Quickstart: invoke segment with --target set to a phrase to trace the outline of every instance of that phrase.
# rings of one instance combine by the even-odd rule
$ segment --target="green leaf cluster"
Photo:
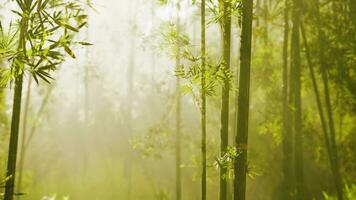
[[[40,79],[49,83],[52,78],[51,72],[57,69],[64,61],[66,54],[75,59],[76,57],[72,49],[74,45],[90,45],[90,43],[84,42],[78,42],[74,40],[76,35],[87,23],[87,16],[84,11],[83,4],[78,1],[54,0],[40,0],[36,1],[28,0],[16,0],[19,10],[11,10],[19,17],[16,21],[17,26],[11,26],[6,33],[1,26],[1,39],[0,60],[7,60],[10,65],[1,72],[1,84],[5,85],[13,80],[17,76],[25,72],[29,72],[38,84]],[[20,32],[22,40],[16,39]]]

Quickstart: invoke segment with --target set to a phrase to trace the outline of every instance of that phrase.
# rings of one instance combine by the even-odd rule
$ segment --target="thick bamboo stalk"
[[[239,85],[238,108],[237,124],[236,143],[236,147],[239,152],[238,156],[235,160],[234,171],[235,175],[234,186],[234,200],[245,200],[246,196],[246,183],[247,163],[248,131],[249,111],[250,89],[251,54],[252,26],[253,0],[242,0],[242,24],[241,37],[240,60],[240,70]]]

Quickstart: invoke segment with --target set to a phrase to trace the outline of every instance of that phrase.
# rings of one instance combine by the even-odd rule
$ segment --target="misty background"
[[[175,113],[176,95],[175,56],[164,45],[164,33],[171,24],[175,24],[179,15],[181,31],[190,38],[189,46],[198,53],[200,46],[200,25],[199,6],[192,4],[191,0],[180,0],[181,8],[178,14],[174,0],[164,6],[153,0],[93,0],[93,8],[87,7],[89,22],[87,29],[83,29],[76,40],[91,42],[92,46],[78,47],[74,49],[77,59],[68,58],[58,71],[54,73],[54,80],[51,85],[42,82],[38,85],[32,80],[29,105],[28,134],[32,134],[24,162],[23,177],[23,195],[20,200],[33,200],[56,195],[57,199],[90,200],[160,200],[175,199],[176,180],[175,157]],[[247,181],[247,200],[276,199],[281,191],[280,181],[282,176],[281,111],[281,95],[282,79],[281,75],[283,36],[282,19],[270,17],[273,22],[266,28],[269,36],[268,42],[264,43],[262,28],[254,24],[252,57],[249,145],[248,159],[251,172]],[[201,141],[199,105],[187,89],[185,79],[180,88],[183,92],[182,103],[182,199],[197,200],[201,198]],[[309,88],[302,91],[304,110],[308,111],[302,118],[309,121],[305,124],[305,134],[309,139],[305,141],[304,155],[305,163],[305,182],[309,196],[322,198],[322,191],[333,187],[321,136],[318,118],[311,89],[311,81],[303,79],[303,85]],[[208,199],[219,199],[219,169],[215,163],[220,151],[220,130],[221,86],[215,94],[208,97],[207,117]],[[213,62],[221,62],[222,36],[219,24],[210,23],[207,27],[207,51]],[[239,22],[237,17],[233,17],[231,60],[232,84],[236,82],[239,55]],[[338,138],[341,143],[356,138],[351,136],[355,131],[355,117],[350,111],[343,119],[344,127],[337,127],[337,131],[346,133]],[[237,88],[233,87],[230,93],[230,132],[235,133],[235,100]],[[8,134],[2,134],[0,168],[6,170],[6,162]],[[15,17],[8,8],[13,8],[14,3],[7,3],[0,11],[1,20],[6,23]],[[11,120],[12,90],[6,88],[6,111],[8,122]],[[271,10],[281,10],[281,4],[271,3]],[[354,162],[350,168],[350,179],[355,176]],[[23,94],[23,109],[28,89],[24,87]],[[30,75],[26,73],[24,81],[28,85]],[[231,135],[229,141],[231,146],[233,140]],[[342,117],[335,117],[338,123]],[[232,189],[231,179],[228,186]]]

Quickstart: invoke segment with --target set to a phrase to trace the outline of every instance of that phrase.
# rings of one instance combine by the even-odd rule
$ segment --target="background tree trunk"
[[[293,69],[293,77],[292,81],[294,86],[294,102],[293,106],[294,122],[294,132],[295,134],[294,143],[295,153],[294,151],[295,163],[296,190],[296,199],[300,200],[304,198],[304,188],[303,184],[304,182],[303,159],[303,152],[302,129],[302,117],[301,94],[301,76],[300,53],[300,4],[300,0],[293,0],[292,23],[293,21],[292,36],[292,42],[291,66]]]
[[[322,79],[326,109],[326,112],[328,121],[328,125],[330,136],[330,146],[333,171],[334,181],[338,199],[341,200],[343,199],[342,179],[340,173],[338,157],[338,153],[336,141],[335,131],[332,107],[331,102],[329,89],[328,70],[328,66],[326,62],[324,53],[325,45],[325,36],[322,30],[321,24],[319,23],[317,27],[318,40],[319,44],[319,62],[321,70]],[[316,0],[316,18],[320,23],[320,14],[319,4],[320,4],[319,0]]]
[[[133,135],[133,112],[134,90],[134,84],[135,62],[135,54],[136,42],[135,38],[136,32],[136,14],[133,14],[133,15],[131,19],[132,35],[130,36],[129,47],[129,54],[128,69],[127,73],[128,81],[127,93],[128,91],[127,98],[127,140],[129,141]],[[127,179],[127,196],[128,200],[132,200],[132,166],[133,168],[132,161],[132,157],[133,152],[130,150],[128,153],[127,161],[125,163],[125,168]],[[133,3],[132,8],[133,12],[135,9],[135,3]]]
[[[316,102],[319,114],[323,132],[326,150],[327,150],[327,154],[329,159],[330,166],[333,177],[333,183],[335,186],[337,192],[340,192],[337,190],[341,189],[341,200],[342,198],[342,185],[339,189],[337,186],[338,181],[338,172],[336,172],[335,164],[333,160],[333,153],[331,147],[330,141],[330,137],[328,131],[328,127],[324,111],[322,105],[321,98],[318,85],[317,86],[317,82],[314,68],[312,64],[310,52],[304,27],[301,24],[301,31],[304,43],[308,65],[312,82],[316,100]],[[339,194],[337,198],[340,198]]]
[[[201,99],[202,103],[201,110],[201,129],[202,139],[201,143],[202,159],[202,183],[201,181],[202,187],[202,200],[206,200],[206,174],[207,176],[206,169],[206,97],[205,82],[206,60],[206,29],[205,8],[205,0],[202,0],[201,3],[201,60],[201,69],[202,67],[201,74]]]
[[[180,83],[180,79],[177,75],[176,86],[176,116],[176,199],[179,200],[181,199],[181,167],[180,169],[181,161],[181,100]],[[177,41],[176,63],[176,68],[179,69],[180,65],[180,44],[181,46],[179,39]],[[180,19],[179,15],[180,11],[180,5],[181,4],[177,3],[177,14],[176,29],[178,36],[180,33]]]
[[[285,0],[284,21],[284,31],[283,54],[283,63],[282,76],[283,80],[282,91],[283,95],[282,110],[282,120],[283,150],[283,170],[282,193],[282,199],[284,200],[291,199],[291,197],[293,190],[291,183],[292,182],[293,170],[291,161],[293,160],[292,152],[293,154],[292,137],[293,139],[292,129],[290,121],[291,117],[291,113],[289,107],[289,103],[288,99],[289,95],[288,86],[289,81],[288,77],[289,73],[288,57],[289,37],[289,0]]]

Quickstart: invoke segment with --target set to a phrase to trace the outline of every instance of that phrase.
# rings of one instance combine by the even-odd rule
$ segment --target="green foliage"
[[[344,198],[347,200],[351,200],[356,199],[356,185],[354,184],[350,186],[348,185],[346,185],[344,189]],[[325,200],[337,200],[337,197],[330,195],[324,192],[323,191],[323,196]]]
[[[306,4],[306,8],[309,12],[306,14],[305,21],[311,28],[312,35],[318,35],[312,27],[316,24],[320,24],[322,28],[322,34],[324,35],[323,42],[325,49],[323,49],[325,57],[325,63],[327,66],[330,79],[333,83],[337,84],[337,88],[341,101],[339,107],[345,110],[351,110],[356,114],[356,71],[355,67],[356,63],[356,37],[355,33],[356,29],[355,10],[355,3],[344,1],[334,1],[331,6],[320,6],[320,20],[315,16],[316,8],[315,2],[313,2]],[[318,37],[312,37],[311,43],[313,56],[317,57],[319,45],[318,44]],[[321,5],[325,4],[325,1],[320,1]],[[320,68],[323,66],[317,66]]]
[[[178,55],[178,50],[180,54],[190,47],[190,40],[188,36],[184,34],[180,33],[177,32],[177,28],[176,27],[177,25],[172,22],[167,22],[162,24],[161,29],[161,35],[160,48],[161,50],[169,53],[172,58],[174,58]],[[181,56],[183,55],[179,55],[177,56]]]
[[[15,26],[11,26],[6,34],[1,26],[1,48],[0,50],[1,60],[6,60],[10,63],[8,67],[2,71],[2,77],[1,84],[5,85],[13,80],[18,75],[27,72],[31,73],[38,84],[40,79],[48,83],[53,78],[50,72],[55,70],[65,61],[65,53],[75,59],[75,55],[71,48],[75,45],[91,45],[86,42],[78,42],[74,40],[75,36],[87,23],[87,16],[84,12],[83,5],[78,1],[52,0],[26,1],[19,0],[17,2],[19,10],[11,10],[20,18],[16,20],[17,24],[15,31],[13,30]],[[23,33],[19,36],[23,38],[23,44],[15,44],[21,42],[15,37],[21,32]],[[20,46],[16,51],[15,48],[16,45]],[[20,29],[27,29],[22,31]]]
[[[202,89],[201,86],[201,76],[202,72],[201,67],[201,57],[197,57],[192,55],[190,51],[185,51],[182,58],[186,60],[186,64],[178,67],[175,71],[175,75],[187,81],[186,85],[182,86],[185,88],[190,88],[182,92],[192,92],[191,93],[198,104],[200,105],[198,96]],[[230,70],[225,67],[223,62],[218,62],[220,63],[214,64],[207,55],[207,59],[205,73],[205,83],[204,88],[206,95],[211,97],[217,95],[217,87],[223,85],[225,81],[230,84],[230,88],[234,88],[232,84],[232,75]]]
[[[268,120],[265,122],[260,124],[258,128],[258,130],[259,134],[263,135],[268,134],[272,135],[274,140],[274,144],[275,146],[279,146],[281,144],[281,140],[282,140],[280,132],[281,132],[280,121],[279,119],[274,119],[276,118]]]
[[[161,49],[169,52],[171,57],[174,58],[178,56],[183,60],[182,64],[175,69],[175,75],[187,81],[181,88],[183,93],[191,93],[195,101],[200,105],[199,98],[199,93],[201,89],[201,55],[194,55],[194,46],[191,44],[189,36],[188,36],[183,33],[178,33],[177,30],[176,25],[172,23],[167,23],[163,28],[161,35],[162,36]],[[207,96],[212,96],[216,95],[217,86],[223,85],[226,80],[230,84],[230,88],[235,88],[232,84],[232,80],[233,78],[230,70],[226,69],[224,62],[222,61],[215,63],[210,59],[209,55],[206,55],[205,87],[205,91]]]
[[[233,178],[234,163],[236,158],[240,155],[241,152],[237,149],[235,147],[229,146],[228,147],[225,153],[221,156],[216,158],[215,162],[214,164],[217,169],[222,168],[228,169],[226,170],[226,174],[224,174],[221,176],[225,179],[229,179]]]
[[[1,59],[2,61],[4,57],[5,58],[9,57],[15,53],[17,45],[18,28],[12,23],[10,23],[7,31],[5,31],[0,21],[0,58],[3,58]]]
[[[228,16],[240,15],[241,11],[241,4],[242,6],[241,0],[227,0],[219,1],[211,0],[207,0],[207,6],[210,12],[211,17],[208,21],[208,24],[216,24],[218,23],[222,25],[224,22],[223,17],[230,15]],[[223,2],[227,5],[228,5],[226,10],[223,10],[221,2]]]
[[[234,164],[237,157],[240,156],[241,152],[242,151],[238,149],[235,147],[229,146],[228,145],[227,150],[222,156],[218,157],[216,157],[214,165],[217,168],[215,169],[224,168],[226,169],[226,174],[224,174],[222,175],[224,179],[233,179],[234,175]],[[259,169],[254,165],[248,164],[247,170],[247,174],[249,178],[253,179],[256,177],[261,175],[261,173]]]
[[[134,149],[139,152],[142,156],[149,158],[160,159],[163,157],[164,152],[168,151],[170,146],[172,146],[170,141],[171,141],[170,135],[171,135],[166,123],[160,123],[156,125],[151,127],[146,135],[142,137],[137,137],[131,140],[131,144],[133,148]]]

